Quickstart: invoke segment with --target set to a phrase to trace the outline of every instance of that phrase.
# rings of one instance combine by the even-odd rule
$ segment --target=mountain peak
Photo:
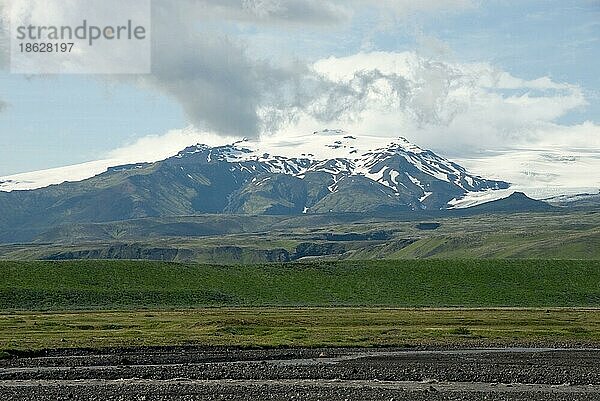
[[[328,130],[326,135],[306,135],[301,137],[259,142],[250,140],[218,146],[199,144],[187,147],[174,156],[158,162],[120,165],[81,182],[72,182],[20,193],[0,193],[0,199],[5,206],[4,219],[22,219],[23,224],[32,223],[50,225],[54,222],[103,222],[148,217],[194,215],[208,213],[256,214],[355,213],[387,212],[447,209],[452,200],[479,191],[509,187],[506,182],[487,180],[471,174],[460,166],[430,151],[423,151],[403,138],[396,139],[355,136],[340,130]]]
[[[394,151],[408,152],[412,153],[419,154],[424,152],[424,150],[403,137],[399,137],[393,141],[389,144],[388,149]]]
[[[176,168],[176,174],[183,174],[183,180],[206,183],[214,180],[205,176],[204,167],[233,176],[234,184],[228,184],[230,188],[243,185],[262,175],[288,175],[292,181],[299,180],[308,186],[317,185],[322,187],[309,190],[321,195],[343,193],[346,187],[360,188],[366,191],[376,190],[384,198],[386,204],[418,209],[434,209],[447,208],[450,200],[463,198],[468,193],[509,187],[506,182],[486,180],[470,173],[460,166],[428,150],[424,150],[403,137],[389,138],[356,135],[340,129],[327,129],[306,135],[261,138],[256,140],[246,138],[229,144],[214,146],[199,144],[187,147],[172,157],[155,163],[120,165],[116,168],[110,168],[105,174],[120,172],[131,177],[146,170],[145,166],[162,165]],[[6,179],[0,185],[1,189],[19,186],[18,182]],[[309,210],[313,206],[310,202],[302,207]],[[328,203],[328,209],[336,210],[336,206]],[[225,179],[221,176],[212,186]],[[347,196],[354,196],[348,191]],[[219,208],[210,210],[216,212]]]
[[[313,132],[313,135],[342,135],[347,134],[347,132],[343,130],[339,129],[324,129],[322,130]]]
[[[524,192],[513,192],[512,194],[505,198],[493,200],[488,202],[473,206],[468,210],[477,211],[510,212],[525,211],[549,211],[556,210],[556,208],[545,202],[540,200],[535,200],[529,197]]]
[[[180,158],[186,156],[184,155],[189,155],[202,152],[205,151],[210,148],[208,145],[202,144],[198,144],[190,146],[189,146],[185,148],[176,155],[174,157]]]
[[[499,181],[490,181],[468,173],[464,168],[428,150],[424,150],[403,137],[394,139],[378,138],[350,135],[346,131],[328,129],[314,132],[310,137],[303,136],[271,143],[245,140],[222,146],[212,147],[204,145],[188,148],[175,159],[190,158],[186,165],[196,160],[200,163],[227,163],[229,171],[251,171],[257,174],[282,174],[304,180],[317,174],[326,180],[328,192],[335,193],[343,188],[339,183],[372,183],[382,191],[393,198],[401,198],[412,209],[446,208],[452,199],[459,198],[470,192],[508,187],[507,183]],[[368,181],[360,181],[362,176]],[[263,183],[263,179],[254,181]]]

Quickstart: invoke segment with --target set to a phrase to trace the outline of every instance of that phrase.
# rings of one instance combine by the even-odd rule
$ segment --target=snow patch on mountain
[[[512,185],[509,189],[487,190],[476,192],[467,192],[464,197],[452,199],[448,204],[450,209],[454,209],[467,208],[492,201],[506,198],[516,192],[522,192],[532,199],[545,201],[551,203],[569,200],[573,201],[594,195],[589,194],[598,193],[599,189],[594,187],[549,187],[545,188],[537,187],[529,187],[518,185]]]
[[[434,193],[433,186],[457,194],[479,193],[483,189],[505,188],[508,184],[498,181],[489,181],[469,173],[462,167],[428,150],[424,150],[402,137],[393,140],[383,137],[360,136],[340,130],[325,130],[281,139],[269,137],[257,141],[243,140],[220,146],[211,146],[200,144],[188,147],[169,158],[180,163],[211,163],[222,162],[229,163],[229,171],[239,170],[254,174],[267,173],[285,174],[303,178],[309,173],[316,172],[330,174],[332,181],[328,191],[335,192],[341,179],[348,176],[363,176],[392,190],[397,195],[408,192],[412,193],[416,203],[413,207],[428,207],[417,203],[426,201]],[[0,178],[0,190],[7,191],[38,188],[67,181],[79,181],[103,172],[116,164],[116,160],[103,160],[74,166]],[[136,165],[124,165],[110,170],[136,168]],[[456,199],[452,207],[458,207],[460,202]]]
[[[403,196],[413,209],[430,207],[447,208],[443,199],[450,200],[453,194],[462,194],[507,185],[503,183],[485,180],[480,177],[471,175],[460,166],[427,150],[422,149],[401,137],[391,141],[387,138],[360,136],[340,130],[324,130],[283,140],[271,137],[258,141],[243,140],[220,146],[210,146],[202,144],[187,147],[169,159],[179,164],[187,179],[194,178],[183,169],[187,163],[211,164],[221,162],[228,163],[228,171],[237,170],[254,176],[265,173],[290,175],[303,179],[309,173],[323,173],[331,176],[331,182],[327,187],[330,193],[336,192],[344,177],[362,176],[392,190],[391,194],[379,189],[386,197]],[[137,164],[110,167],[116,162],[107,160],[66,168],[26,174],[0,179],[0,189],[6,191],[38,188],[67,181],[82,180],[107,170],[116,171],[139,168]],[[432,186],[437,186],[437,198],[432,201],[428,200],[434,192]],[[263,185],[266,181],[252,181],[255,186]]]
[[[62,167],[17,174],[3,177],[0,177],[0,191],[7,192],[22,190],[29,190],[46,187],[52,185],[68,182],[80,181],[102,173],[106,171],[111,167],[120,164],[119,160],[108,159],[104,160],[93,161],[80,164]]]

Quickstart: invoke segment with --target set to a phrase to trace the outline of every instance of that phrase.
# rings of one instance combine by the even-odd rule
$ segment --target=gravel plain
[[[600,400],[600,349],[592,348],[565,349],[559,348],[419,349],[396,349],[392,348],[370,349],[333,348],[307,349],[258,349],[170,347],[156,348],[86,350],[51,350],[13,355],[0,361],[0,400],[418,400]]]

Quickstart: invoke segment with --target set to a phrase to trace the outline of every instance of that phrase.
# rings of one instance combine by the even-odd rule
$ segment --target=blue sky
[[[254,114],[257,108],[273,109],[284,115],[289,105],[267,103],[273,99],[287,101],[289,94],[270,94],[271,76],[281,74],[287,84],[295,79],[290,77],[298,68],[332,56],[343,59],[363,52],[414,53],[422,60],[459,65],[486,63],[521,80],[530,81],[545,77],[555,84],[568,84],[577,88],[585,100],[565,106],[555,113],[532,121],[510,121],[496,130],[509,131],[509,138],[520,136],[519,130],[544,129],[560,129],[591,122],[593,128],[582,136],[596,136],[600,113],[600,1],[447,1],[447,5],[413,9],[403,0],[376,7],[381,2],[355,1],[351,7],[331,0],[332,10],[345,7],[350,14],[347,21],[327,20],[329,13],[320,18],[318,6],[307,16],[278,15],[274,12],[249,17],[235,9],[237,1],[231,0],[231,9],[215,8],[214,15],[194,17],[194,13],[179,22],[186,27],[181,31],[199,33],[199,37],[225,41],[233,50],[224,56],[225,63],[238,56],[235,49],[246,52],[235,63],[222,67],[233,74],[238,66],[251,69],[261,81],[258,86],[228,76],[218,77],[217,84],[198,75],[201,71],[220,76],[219,67],[208,65],[202,57],[219,58],[218,46],[211,42],[200,46],[205,52],[193,57],[184,51],[169,53],[169,61],[161,62],[162,46],[169,46],[168,40],[161,37],[165,21],[152,21],[159,47],[155,48],[156,73],[149,77],[119,77],[86,75],[26,76],[0,71],[0,99],[8,105],[0,113],[0,176],[78,163],[103,158],[113,150],[150,135],[157,135],[192,125],[215,134],[241,136],[245,121],[249,121],[249,136],[261,134],[278,135],[312,126],[308,123],[260,132],[266,123]],[[421,136],[402,133],[411,139],[423,138],[426,145],[443,152],[448,143],[428,127]],[[183,88],[166,72],[174,69],[185,78],[183,71],[194,69],[189,88]],[[526,85],[508,90],[519,95],[530,93],[544,97],[552,88],[534,89]],[[235,108],[229,109],[227,96],[245,112],[236,126],[227,123],[234,118]],[[317,121],[323,126],[345,127],[346,119]],[[553,105],[560,100],[555,92],[546,101]],[[211,101],[223,92],[227,94],[215,106]],[[394,130],[418,127],[409,124],[388,128]],[[195,37],[187,35],[188,48],[194,44]],[[253,103],[249,100],[258,96],[264,101]],[[313,107],[301,104],[302,112]],[[496,95],[506,89],[496,87]]]
[[[56,76],[48,78],[34,78],[29,80],[20,76],[2,74],[3,97],[11,104],[0,116],[0,131],[7,144],[0,151],[0,174],[4,174],[67,165],[96,159],[103,154],[120,145],[146,135],[164,132],[171,128],[183,125],[185,120],[177,103],[155,93],[151,93],[126,85],[109,84],[101,80],[83,76]]]

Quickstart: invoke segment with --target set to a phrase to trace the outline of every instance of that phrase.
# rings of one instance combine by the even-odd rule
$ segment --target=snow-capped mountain
[[[296,157],[278,155],[270,153],[272,147],[246,140],[240,141],[230,145],[214,147],[199,145],[189,147],[165,162],[179,164],[182,171],[192,164],[229,163],[229,168],[252,176],[244,188],[245,192],[262,192],[271,175],[286,175],[304,182],[310,187],[317,176],[321,187],[318,193],[326,187],[327,191],[321,200],[308,198],[301,210],[305,212],[316,211],[353,211],[353,207],[341,208],[337,205],[330,209],[323,209],[321,202],[326,195],[344,191],[351,183],[368,183],[377,194],[381,194],[383,205],[413,209],[445,208],[451,200],[471,192],[509,188],[508,184],[500,181],[487,180],[469,173],[462,167],[428,150],[424,150],[401,137],[388,142],[373,145],[372,138],[359,138],[340,130],[325,130],[306,137],[291,146],[297,153]]]
[[[197,145],[188,147],[172,157],[154,163],[138,163],[109,167],[105,172],[80,181],[68,182],[28,191],[0,192],[0,224],[25,224],[32,220],[50,225],[58,223],[120,220],[151,216],[184,215],[207,213],[281,214],[430,210],[447,209],[451,200],[482,191],[509,188],[506,182],[485,179],[470,173],[460,166],[428,150],[422,149],[403,138],[394,139],[360,137],[338,130],[327,130],[299,137],[285,143],[245,140],[222,146]],[[12,185],[19,185],[18,180],[12,179],[1,184],[5,190]]]

